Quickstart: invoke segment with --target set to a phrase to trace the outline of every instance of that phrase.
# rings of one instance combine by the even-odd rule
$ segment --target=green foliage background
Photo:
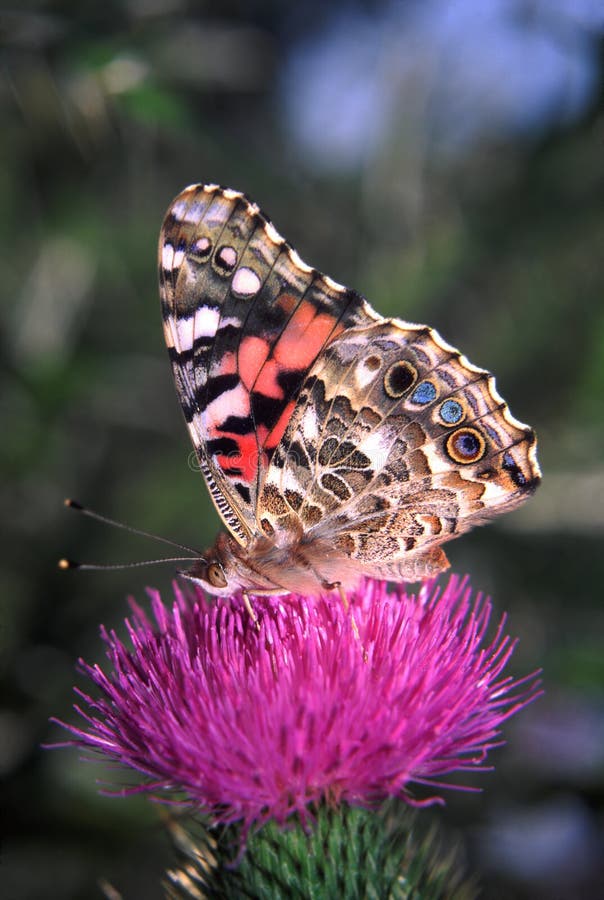
[[[51,714],[70,719],[75,660],[101,660],[98,624],[121,627],[130,592],[142,600],[146,583],[170,591],[171,567],[121,573],[60,574],[55,567],[58,557],[115,562],[153,557],[154,546],[79,518],[62,507],[63,496],[72,496],[110,516],[200,547],[212,541],[219,525],[200,476],[188,463],[191,450],[174,393],[161,333],[156,281],[156,243],[162,216],[171,198],[189,182],[214,181],[249,192],[308,261],[364,293],[380,312],[431,324],[475,363],[493,370],[514,414],[538,429],[544,484],[528,507],[457,542],[449,549],[454,570],[471,573],[473,585],[490,593],[521,641],[514,664],[518,674],[543,666],[547,696],[506,728],[509,747],[494,754],[495,773],[466,781],[485,788],[484,794],[451,794],[446,812],[425,811],[464,841],[472,869],[482,873],[485,897],[553,897],[547,867],[530,877],[505,864],[503,821],[526,833],[569,821],[580,823],[578,848],[555,874],[556,897],[601,896],[601,800],[604,789],[604,658],[602,653],[604,369],[604,116],[601,91],[578,122],[531,139],[485,140],[452,161],[426,157],[402,127],[373,164],[348,173],[314,171],[286,137],[277,88],[278,65],[292,42],[318,23],[296,19],[299,33],[287,31],[287,5],[266,2],[187,5],[177,1],[78,3],[63,2],[17,5],[2,15],[0,182],[2,493],[5,528],[1,582],[2,703],[0,764],[6,778],[2,878],[9,898],[82,898],[100,896],[98,878],[104,877],[128,898],[161,896],[160,876],[172,855],[154,807],[136,796],[124,801],[98,796],[96,777],[112,781],[116,773],[80,763],[75,752],[40,750],[40,743],[62,737],[47,724]]]

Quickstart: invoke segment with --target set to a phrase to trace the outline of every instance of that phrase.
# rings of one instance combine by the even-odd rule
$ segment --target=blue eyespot
[[[425,380],[418,385],[410,399],[411,402],[423,405],[430,403],[436,398],[437,392],[433,383]]]
[[[456,438],[455,447],[459,455],[463,457],[470,458],[476,456],[480,449],[480,444],[476,436],[470,433],[463,433]]]
[[[447,453],[451,459],[461,465],[476,463],[484,456],[487,451],[487,443],[479,430],[467,427],[458,429],[447,436],[445,443],[445,448]]]
[[[464,411],[462,405],[457,401],[450,399],[444,402],[441,406],[439,412],[441,419],[448,425],[454,425],[460,422],[464,416]]]

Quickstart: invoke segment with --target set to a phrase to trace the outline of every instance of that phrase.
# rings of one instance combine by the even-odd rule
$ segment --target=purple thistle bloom
[[[413,782],[435,786],[440,776],[456,771],[485,769],[486,752],[500,744],[500,724],[540,693],[534,674],[518,681],[502,674],[516,643],[503,633],[503,619],[490,642],[485,638],[492,606],[479,595],[474,601],[466,581],[452,576],[443,589],[426,584],[415,597],[400,587],[389,594],[384,583],[367,580],[348,597],[354,621],[334,595],[315,598],[297,596],[264,599],[255,603],[259,623],[252,622],[238,599],[210,607],[201,591],[186,594],[176,585],[172,611],[163,605],[157,592],[150,591],[155,626],[133,602],[133,615],[127,626],[132,646],[129,650],[114,632],[102,631],[111,664],[110,674],[80,661],[82,670],[100,690],[100,700],[78,691],[89,711],[76,707],[88,724],[82,729],[65,725],[76,738],[70,744],[93,749],[150,779],[136,790],[185,792],[188,799],[223,823],[243,821],[245,827],[274,818],[283,823],[295,811],[304,818],[309,805],[323,800],[366,805],[397,794],[413,804],[443,802],[440,797],[416,800],[411,793]]]

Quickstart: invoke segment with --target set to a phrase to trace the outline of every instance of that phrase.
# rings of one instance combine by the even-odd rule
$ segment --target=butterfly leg
[[[348,612],[349,608],[348,600],[340,582],[339,581],[333,582],[322,581],[321,586],[324,590],[329,591],[335,590],[337,589],[343,606],[345,611]]]
[[[344,589],[342,586],[341,582],[327,582],[323,581],[321,585],[323,589],[331,591],[337,589],[342,605],[346,614],[348,614],[350,610],[350,605]],[[367,661],[366,651],[362,646],[358,627],[353,613],[350,613],[350,618],[353,631],[356,639],[361,645],[364,660]]]
[[[247,591],[243,591],[242,596],[245,608],[256,627],[259,631],[259,624],[257,616],[252,606],[249,595]]]

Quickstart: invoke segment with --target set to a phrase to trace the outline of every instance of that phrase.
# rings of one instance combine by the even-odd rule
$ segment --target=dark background
[[[71,709],[75,659],[102,660],[98,623],[121,627],[129,592],[142,601],[147,583],[169,592],[171,567],[115,573],[58,573],[57,557],[116,562],[153,557],[157,546],[78,517],[61,506],[66,494],[137,526],[201,546],[212,541],[218,526],[201,477],[188,466],[190,445],[177,403],[161,335],[156,279],[156,245],[161,218],[172,197],[189,182],[214,181],[249,192],[307,261],[366,294],[378,311],[433,325],[475,363],[493,370],[514,414],[537,427],[544,484],[527,507],[450,545],[453,567],[493,596],[496,612],[509,611],[509,631],[521,638],[512,669],[519,675],[543,666],[546,696],[504,728],[508,746],[491,754],[495,772],[465,779],[486,789],[481,795],[449,793],[446,811],[424,810],[460,841],[488,899],[603,897],[602,797],[604,786],[604,664],[602,655],[604,366],[604,118],[602,82],[604,11],[590,0],[410,0],[406,3],[232,2],[192,4],[181,0],[108,0],[1,4],[0,264],[2,349],[1,415],[4,531],[1,579],[2,684],[0,766],[4,776],[4,837],[0,891],[5,898],[98,898],[103,877],[127,898],[160,897],[159,875],[173,858],[155,807],[140,798],[114,799],[98,796],[96,779],[115,777],[97,765],[79,763],[76,751],[43,751],[39,744],[62,736],[47,723],[52,714],[76,721]]]

